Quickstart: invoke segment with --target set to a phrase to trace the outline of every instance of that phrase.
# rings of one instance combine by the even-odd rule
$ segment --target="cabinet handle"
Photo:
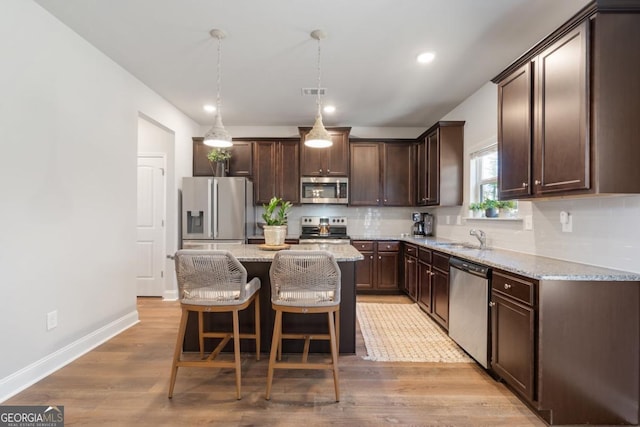
[[[535,185],[540,185],[541,183],[541,181],[536,179],[535,182],[534,180]]]
[[[327,173],[330,173],[330,169],[327,169]]]
[[[364,243],[362,246],[361,244],[361,248],[365,248],[365,247]]]
[[[319,170],[320,175],[321,174],[323,173],[323,169],[321,167]]]
[[[381,256],[379,256],[378,259],[381,260]]]
[[[522,184],[522,188],[526,188],[528,187],[528,183],[524,182]]]
[[[489,303],[489,307],[493,307],[497,304],[496,303],[492,301],[490,302]]]
[[[379,199],[376,199],[376,203],[379,203]]]
[[[507,290],[512,288],[512,285],[511,285],[507,283],[504,284],[504,289]]]
[[[372,256],[371,254],[370,259],[373,260],[373,255]]]

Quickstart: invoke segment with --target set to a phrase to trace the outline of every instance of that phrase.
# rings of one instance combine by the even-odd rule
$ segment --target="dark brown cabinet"
[[[237,140],[233,140],[234,145],[228,149],[233,154],[227,165],[227,174],[230,176],[243,176],[251,178],[253,175],[253,156],[252,149],[253,141]],[[207,157],[212,148],[203,144],[203,137],[192,137],[193,145],[193,176],[213,176],[214,172],[212,166]]]
[[[364,260],[356,262],[356,291],[387,292],[392,291],[397,292],[399,288],[398,278],[399,274],[400,241],[353,241],[351,244],[363,254]]]
[[[438,252],[432,252],[432,274],[431,278],[432,302],[432,316],[443,328],[448,329],[449,311],[449,256]]]
[[[491,369],[514,389],[530,402],[536,401],[534,384],[535,374],[535,327],[536,323],[535,306],[536,284],[531,280],[494,270],[491,282],[491,308],[492,342]]]
[[[418,251],[417,247],[414,245],[404,243],[404,250],[403,289],[413,301],[417,301],[418,297],[418,263],[417,259]]]
[[[350,173],[350,206],[414,206],[416,184],[415,179],[416,164],[415,159],[416,145],[414,141],[409,142],[398,140],[394,141],[352,141],[350,145],[351,158]]]
[[[306,136],[311,129],[310,127],[300,127],[299,129],[301,140],[301,158],[300,163],[302,176],[348,176],[349,156],[349,139],[350,127],[334,128],[326,128],[332,138],[333,146],[325,148],[314,148],[308,147],[303,144]]]
[[[456,206],[462,204],[463,190],[463,167],[464,121],[442,121],[437,123],[419,137],[418,153],[417,205],[426,206]]]
[[[258,140],[254,142],[254,204],[267,204],[272,197],[280,197],[295,204],[299,202],[299,142],[296,138],[289,140]]]
[[[432,251],[424,248],[419,248],[418,251],[418,302],[423,310],[430,314],[432,313],[432,277],[433,275],[431,267]]]
[[[505,199],[612,193],[640,193],[640,169],[636,165],[640,152],[637,138],[640,128],[637,113],[640,109],[640,83],[637,78],[640,61],[640,17],[637,4],[629,8],[622,2],[595,2],[525,54],[492,81],[498,84],[498,114],[499,198]]]

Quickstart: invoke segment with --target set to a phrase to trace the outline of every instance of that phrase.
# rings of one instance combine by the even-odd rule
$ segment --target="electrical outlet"
[[[532,215],[525,215],[524,220],[524,230],[533,230],[533,220]]]
[[[572,215],[566,211],[562,211],[560,214],[560,222],[562,226],[562,232],[572,232]]]
[[[58,315],[57,310],[55,310],[48,313],[47,314],[47,330],[51,330],[57,327],[58,323]]]
[[[450,225],[450,215],[446,215],[445,218],[446,225]]]
[[[462,218],[459,214],[457,217],[456,215],[456,225],[462,225]]]

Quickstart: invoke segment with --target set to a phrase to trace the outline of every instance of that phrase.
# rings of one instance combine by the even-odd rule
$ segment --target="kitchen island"
[[[247,270],[248,278],[257,277],[261,280],[260,301],[261,352],[269,354],[275,316],[270,304],[271,288],[269,276],[269,269],[277,251],[261,250],[260,245],[223,243],[191,243],[185,245],[184,249],[227,250],[237,258]],[[364,259],[359,251],[349,244],[300,244],[290,246],[291,250],[327,250],[334,255],[341,271],[340,341],[339,346],[341,354],[355,354],[356,302],[355,277],[355,262]],[[288,332],[307,331],[318,333],[326,333],[327,327],[326,314],[299,314],[287,313],[283,319],[283,329]],[[184,345],[184,351],[198,351],[197,313],[190,313]],[[231,328],[231,317],[221,313],[210,313],[205,322],[205,330],[208,324]],[[251,308],[240,313],[240,331],[253,331],[253,312]],[[285,340],[283,344],[283,352],[302,352],[303,340]],[[328,341],[311,341],[311,352],[329,352]],[[255,352],[254,341],[243,340],[241,344],[241,351]],[[213,350],[216,340],[208,339],[205,343],[205,350]],[[232,347],[231,343],[225,348],[231,351]]]

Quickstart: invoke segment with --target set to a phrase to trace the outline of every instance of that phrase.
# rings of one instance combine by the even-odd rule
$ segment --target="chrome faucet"
[[[479,240],[480,244],[480,249],[485,249],[486,247],[486,236],[485,232],[481,230],[471,229],[469,234],[474,236]]]

